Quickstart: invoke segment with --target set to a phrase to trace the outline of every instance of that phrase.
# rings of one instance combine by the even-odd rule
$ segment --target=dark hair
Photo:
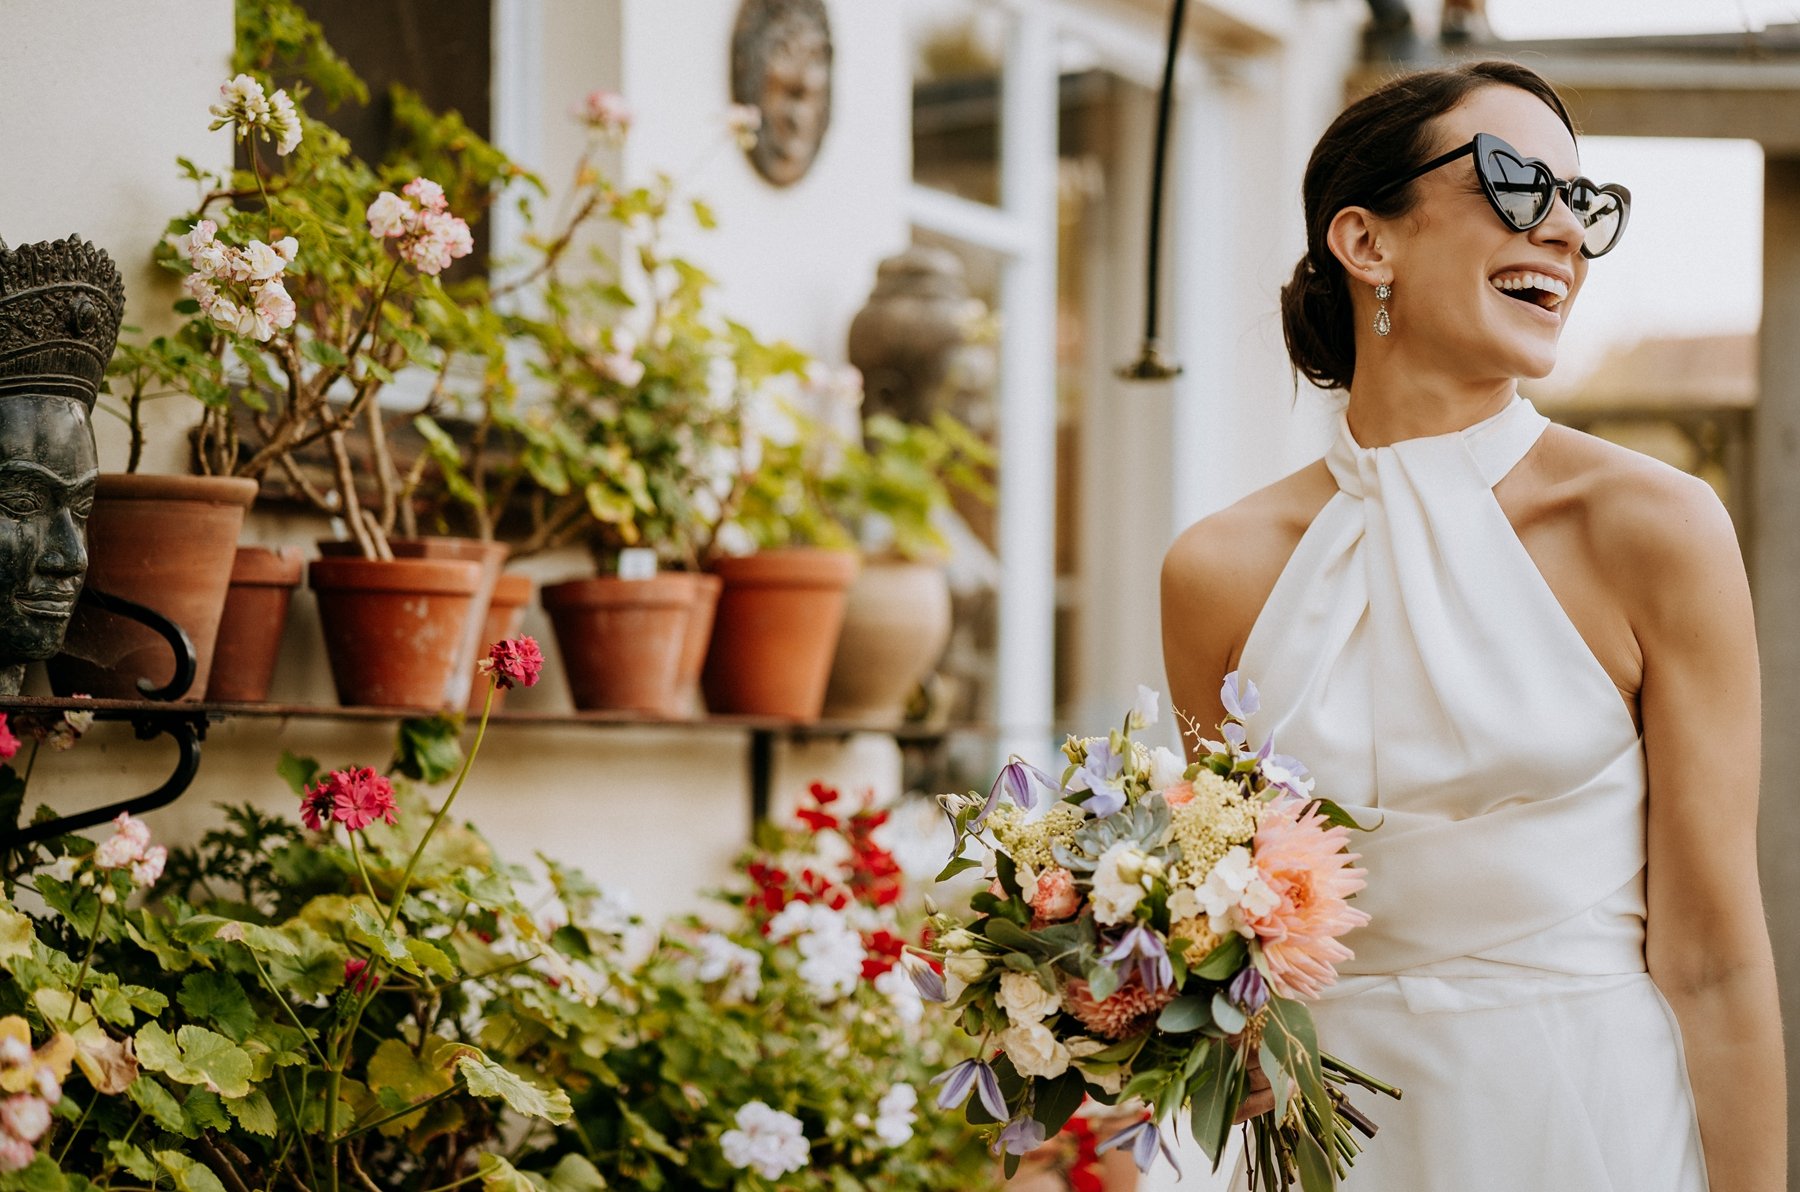
[[[1508,61],[1481,61],[1402,75],[1351,105],[1334,120],[1315,147],[1305,171],[1302,192],[1308,248],[1280,293],[1284,340],[1295,371],[1320,388],[1348,389],[1355,367],[1353,319],[1347,275],[1326,244],[1326,233],[1335,215],[1347,206],[1364,206],[1386,219],[1402,215],[1414,204],[1414,188],[1410,185],[1380,194],[1381,185],[1424,162],[1435,147],[1430,138],[1432,122],[1480,88],[1502,85],[1519,88],[1543,100],[1575,134],[1574,122],[1553,87],[1533,70]]]

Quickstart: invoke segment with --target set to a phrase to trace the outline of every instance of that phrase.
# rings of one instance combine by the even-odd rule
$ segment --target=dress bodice
[[[1523,969],[1585,975],[1642,971],[1645,773],[1641,738],[1615,685],[1559,604],[1493,495],[1493,486],[1524,457],[1549,423],[1526,398],[1517,396],[1500,412],[1461,431],[1370,448],[1357,444],[1342,413],[1326,462],[1339,487],[1303,535],[1248,636],[1239,669],[1261,689],[1263,706],[1248,724],[1253,745],[1272,732],[1280,751],[1300,758],[1317,777],[1317,791],[1379,827],[1354,839],[1370,877],[1357,903],[1372,919],[1345,939],[1357,955],[1340,969],[1347,974],[1464,974]]]

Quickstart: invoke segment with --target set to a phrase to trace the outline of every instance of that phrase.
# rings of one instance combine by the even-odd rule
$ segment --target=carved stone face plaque
[[[98,477],[91,412],[123,318],[123,284],[109,256],[86,242],[71,238],[10,249],[0,240],[0,695],[18,694],[26,662],[48,658],[59,650],[87,570],[86,525]]]
[[[79,400],[66,397],[19,396],[0,398],[0,668],[26,660],[46,660],[61,648],[67,623],[87,570],[85,523],[93,501],[97,472],[94,440],[87,409]]]
[[[749,158],[758,172],[777,186],[788,186],[802,178],[815,160],[830,120],[833,45],[824,0],[744,0],[733,35],[732,86],[734,102],[756,106],[761,114],[761,127]]]

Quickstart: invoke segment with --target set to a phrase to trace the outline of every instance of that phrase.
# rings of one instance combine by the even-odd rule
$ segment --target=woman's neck
[[[1362,447],[1378,447],[1409,439],[1454,433],[1502,411],[1516,394],[1516,381],[1511,378],[1475,381],[1390,360],[1359,366],[1350,386],[1347,415],[1352,435]]]

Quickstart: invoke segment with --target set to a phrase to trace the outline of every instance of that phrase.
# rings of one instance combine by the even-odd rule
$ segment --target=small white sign
[[[652,548],[626,548],[620,552],[618,563],[618,577],[627,580],[641,580],[655,577],[658,571],[657,555]]]

